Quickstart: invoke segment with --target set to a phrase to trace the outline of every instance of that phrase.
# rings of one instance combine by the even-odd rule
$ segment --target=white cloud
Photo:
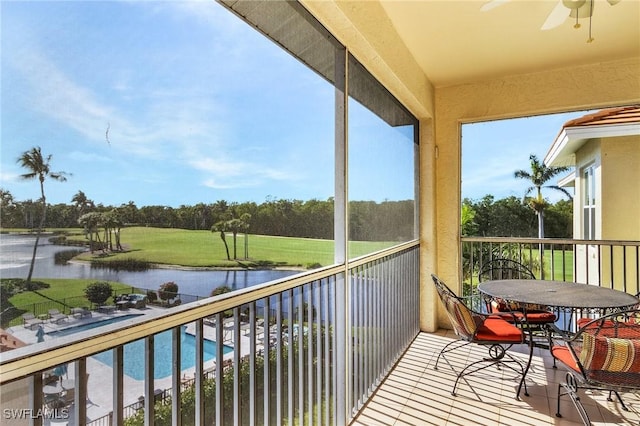
[[[205,174],[204,185],[211,188],[218,189],[245,188],[263,185],[267,186],[272,183],[268,181],[279,181],[296,180],[296,176],[285,171],[263,166],[255,163],[223,159],[202,158],[191,160],[191,165]]]

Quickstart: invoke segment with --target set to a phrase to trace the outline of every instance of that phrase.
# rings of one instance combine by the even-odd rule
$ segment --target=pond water
[[[145,289],[158,289],[161,284],[170,281],[176,282],[179,286],[180,293],[203,297],[208,297],[213,289],[223,286],[227,286],[234,290],[244,288],[296,274],[298,271],[266,270],[249,270],[227,271],[164,269],[153,269],[137,272],[117,271],[100,268],[93,268],[87,263],[70,263],[66,265],[55,265],[54,256],[56,252],[74,249],[75,248],[50,244],[47,236],[40,239],[34,271],[33,278],[78,278],[113,281]],[[7,234],[0,234],[0,278],[26,278],[30,264],[35,236]]]

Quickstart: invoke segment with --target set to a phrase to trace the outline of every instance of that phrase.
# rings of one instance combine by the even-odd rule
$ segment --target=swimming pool
[[[154,379],[160,379],[172,375],[172,340],[171,331],[169,330],[155,335],[154,342]],[[143,339],[124,345],[124,373],[136,380],[144,380],[145,352]],[[143,315],[144,314],[130,314],[97,321],[47,333],[48,336],[59,337],[111,324]],[[186,333],[184,325],[181,329],[181,371],[195,366],[195,336]],[[217,347],[215,342],[204,339],[204,361],[209,361],[215,359]],[[113,360],[112,349],[93,356],[93,358],[112,368]],[[232,352],[233,348],[228,346],[223,346],[223,355]]]
[[[154,342],[154,379],[160,379],[172,375],[172,338],[171,331],[169,330],[155,335]],[[138,340],[124,346],[124,365],[123,369],[125,374],[136,380],[144,380],[145,356],[144,340]],[[186,327],[181,327],[181,371],[195,366],[195,336],[185,333]],[[204,361],[215,359],[216,351],[217,347],[215,342],[204,339]],[[112,349],[93,356],[93,358],[111,367],[113,366],[113,360]],[[227,346],[223,346],[223,354],[230,353],[234,348]]]
[[[107,319],[84,324],[70,327],[64,329],[52,331],[45,334],[49,336],[56,337],[66,336],[79,332],[96,328],[111,324],[140,316],[144,314],[128,314]]]

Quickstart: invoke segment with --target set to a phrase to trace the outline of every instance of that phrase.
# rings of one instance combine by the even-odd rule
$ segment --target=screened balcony
[[[558,33],[539,34],[541,2],[514,2],[504,7],[523,5],[528,9],[481,15],[478,2],[332,2],[301,1],[291,3],[314,28],[320,28],[321,48],[310,48],[310,40],[297,36],[286,48],[309,55],[299,59],[335,86],[336,175],[346,176],[346,123],[345,64],[352,65],[354,98],[366,106],[377,106],[373,92],[393,98],[377,105],[383,118],[394,123],[388,105],[401,105],[398,123],[414,122],[416,184],[416,239],[382,252],[347,261],[347,253],[339,253],[343,263],[225,296],[193,303],[125,323],[108,326],[98,333],[85,332],[2,354],[2,399],[24,423],[49,424],[52,417],[75,424],[268,424],[422,424],[464,424],[472,415],[466,407],[478,407],[472,413],[489,412],[479,420],[486,424],[555,424],[552,374],[542,370],[545,355],[536,356],[532,389],[540,391],[519,403],[512,398],[513,381],[499,380],[500,400],[495,391],[450,397],[445,368],[434,374],[428,360],[450,338],[428,275],[435,271],[461,295],[474,269],[465,264],[464,245],[459,240],[460,176],[460,123],[626,104],[640,102],[640,60],[637,47],[637,9],[624,14],[625,22],[610,20],[600,27],[595,45],[576,44],[570,26]],[[154,377],[156,334],[169,331],[172,342],[165,359],[181,359],[181,326],[189,326],[194,336],[195,360],[188,377],[173,360],[170,374],[160,382]],[[48,372],[65,363],[74,394],[65,407],[44,409]],[[624,251],[635,263],[626,260],[607,270],[615,277],[636,277],[622,280],[626,292],[638,291],[638,244],[624,244]],[[124,373],[124,345],[141,340],[144,353],[141,378],[134,388]],[[109,350],[112,367],[105,375],[93,371],[91,356]],[[239,347],[226,357],[222,345],[215,348],[215,364],[205,354],[205,337]],[[271,24],[290,23],[276,14],[235,11],[244,19],[272,18]],[[344,226],[348,196],[343,181],[337,181],[336,191]],[[261,32],[277,36],[283,29],[257,26]],[[612,407],[608,422],[626,419]],[[637,1],[622,1],[616,8],[637,8]],[[335,238],[345,245],[347,230],[343,227]],[[630,396],[631,415],[637,412],[637,402]],[[269,3],[224,1],[229,5]],[[381,84],[371,90],[371,77]],[[612,280],[596,284],[617,286]],[[562,409],[570,421],[571,408]],[[221,377],[223,386],[212,386]]]

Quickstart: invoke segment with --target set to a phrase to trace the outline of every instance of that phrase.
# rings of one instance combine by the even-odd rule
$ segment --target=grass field
[[[79,258],[83,260],[99,259],[105,261],[132,259],[158,264],[187,266],[188,267],[226,267],[271,265],[272,266],[308,267],[312,265],[328,265],[333,263],[334,241],[328,240],[252,235],[248,235],[248,259],[244,259],[245,247],[244,234],[237,237],[237,260],[227,260],[225,248],[219,234],[208,231],[193,231],[189,230],[139,227],[123,228],[121,235],[121,242],[125,248],[126,252],[104,255],[99,252],[82,254]],[[394,245],[389,242],[351,242],[350,249],[353,257]],[[234,257],[233,236],[227,235],[227,241],[231,258]]]
[[[31,304],[48,302],[52,300],[60,301],[69,299],[67,304],[73,307],[87,305],[86,299],[74,301],[70,299],[84,296],[84,289],[90,284],[96,281],[95,279],[60,279],[38,278],[37,281],[49,284],[50,288],[45,288],[34,291],[25,291],[12,296],[9,300],[13,306],[23,306]],[[117,291],[129,290],[132,287],[119,283],[111,282],[112,288]]]

